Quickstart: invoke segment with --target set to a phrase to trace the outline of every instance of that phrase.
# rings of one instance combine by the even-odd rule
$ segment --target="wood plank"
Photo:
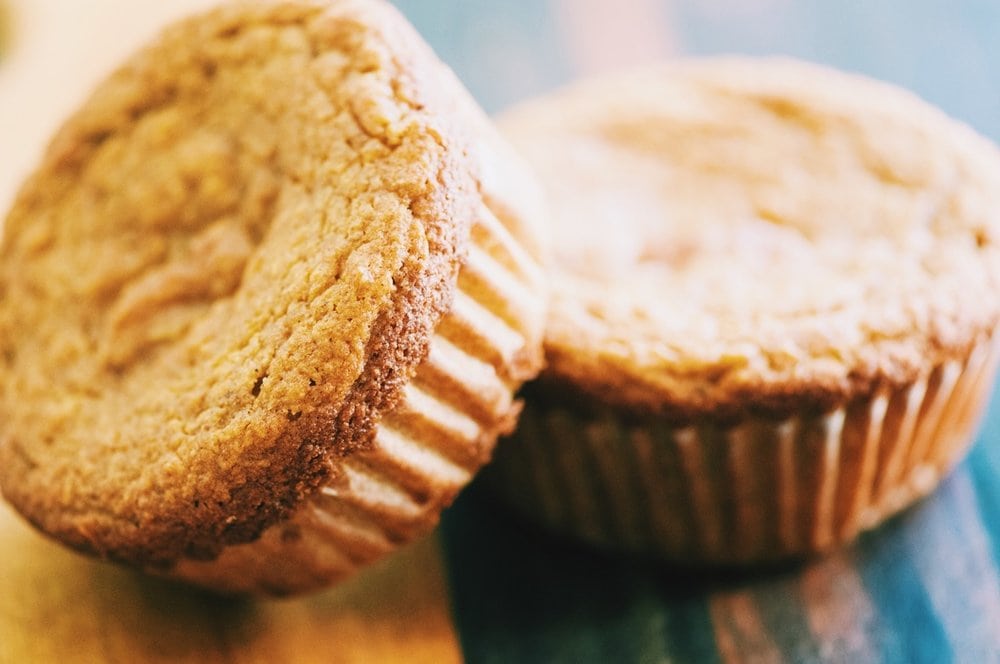
[[[426,538],[332,590],[299,600],[259,601],[226,599],[77,555],[40,537],[6,506],[1,506],[0,517],[0,663],[49,662],[171,662],[260,664],[274,662],[409,662],[433,664],[462,661],[457,639],[452,626],[437,537]]]

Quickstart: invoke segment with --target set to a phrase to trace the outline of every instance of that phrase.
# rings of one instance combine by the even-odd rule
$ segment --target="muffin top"
[[[706,413],[781,412],[809,405],[822,408],[883,384],[901,384],[946,358],[960,357],[995,328],[1000,312],[1000,232],[1000,156],[992,144],[904,91],[858,77],[787,60],[720,59],[672,63],[618,77],[586,82],[515,109],[501,118],[501,127],[539,173],[550,197],[554,226],[554,301],[547,336],[547,384],[634,411],[682,419]]]
[[[449,307],[479,199],[472,127],[476,125],[466,94],[401,16],[385,3],[366,1],[259,0],[227,6],[172,26],[101,85],[58,134],[9,213],[0,252],[0,423],[0,481],[7,499],[42,529],[73,546],[108,557],[146,565],[166,565],[181,557],[210,557],[226,544],[249,540],[294,509],[321,481],[332,481],[337,459],[367,445],[381,413],[391,409],[427,348],[434,327]]]

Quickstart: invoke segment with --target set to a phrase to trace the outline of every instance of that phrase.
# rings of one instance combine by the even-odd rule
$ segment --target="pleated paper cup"
[[[498,434],[512,431],[519,407],[512,396],[519,385],[537,370],[546,302],[542,271],[535,250],[519,242],[515,212],[492,200],[482,208],[472,232],[472,248],[461,271],[451,312],[440,322],[431,341],[429,354],[405,388],[403,400],[380,422],[371,448],[343,459],[340,474],[322,488],[288,520],[269,529],[255,542],[229,547],[216,560],[208,562],[184,560],[171,570],[169,575],[225,591],[288,594],[323,587],[348,575],[430,530],[437,524],[439,513],[490,457]]]
[[[879,389],[821,413],[803,411],[781,419],[748,416],[734,422],[704,418],[681,425],[625,417],[608,408],[588,415],[536,401],[527,404],[517,435],[501,443],[488,474],[492,490],[520,512],[548,527],[603,547],[648,554],[683,563],[737,565],[783,560],[825,551],[849,541],[929,493],[966,452],[974,438],[993,385],[1000,345],[990,338],[975,345],[964,359],[941,363],[912,383]]]

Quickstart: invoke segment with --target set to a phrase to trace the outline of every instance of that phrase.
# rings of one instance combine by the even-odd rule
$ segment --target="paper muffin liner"
[[[287,594],[327,586],[434,528],[440,512],[491,456],[497,433],[512,430],[518,407],[512,395],[516,389],[540,363],[538,357],[545,310],[542,270],[536,259],[518,241],[511,229],[518,227],[500,206],[483,204],[473,228],[469,255],[459,274],[458,287],[451,310],[436,327],[428,355],[404,389],[403,400],[378,424],[372,448],[340,460],[338,474],[289,519],[270,528],[256,542],[228,547],[212,562],[181,560],[168,575],[224,591]]]
[[[623,549],[685,563],[736,565],[793,558],[830,549],[873,527],[931,491],[965,453],[973,439],[992,386],[1000,350],[994,339],[977,344],[963,361],[944,362],[911,384],[883,389],[821,414],[801,413],[779,420],[750,416],[728,425],[706,419],[690,426],[626,422],[609,411],[587,417],[529,402],[515,437],[502,442],[487,473],[491,489],[520,512],[558,532],[573,535],[605,548]]]

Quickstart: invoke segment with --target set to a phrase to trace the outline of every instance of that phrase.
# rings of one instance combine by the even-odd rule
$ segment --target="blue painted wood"
[[[979,442],[970,455],[968,463],[970,473],[975,489],[978,507],[983,520],[989,526],[986,530],[986,534],[992,546],[994,565],[1000,568],[1000,388],[995,393],[987,416]]]
[[[866,74],[905,86],[957,117],[964,120],[995,139],[1000,139],[1000,18],[1000,4],[994,0],[759,0],[748,2],[680,0],[674,4],[684,51],[697,54],[725,53],[786,54]]]
[[[780,575],[772,580],[752,586],[751,593],[764,626],[776,644],[791,661],[803,662],[819,661],[821,657],[821,645],[814,639],[809,636],[810,630],[806,617],[797,596],[797,574],[793,572],[786,575]]]
[[[435,49],[441,58],[451,66],[484,108],[489,112],[495,112],[519,100],[539,94],[570,78],[573,71],[560,45],[553,16],[546,2],[535,0],[442,0],[394,0],[394,4],[407,16]]]
[[[770,638],[792,662],[847,661],[844,650],[819,642],[810,631],[804,616],[804,601],[796,582],[809,565],[752,573],[727,572],[707,575],[630,558],[606,555],[535,529],[491,504],[482,490],[474,486],[445,516],[443,523],[446,562],[453,594],[455,623],[469,662],[642,662],[646,661],[701,662],[718,660],[708,603],[715,594],[747,590]],[[958,479],[947,481],[935,495],[892,521],[843,554],[854,563],[876,612],[871,623],[856,625],[875,646],[879,661],[890,664],[991,661],[989,651],[976,639],[974,606],[963,607],[961,598],[973,593],[983,580],[959,570],[939,570],[956,578],[954,609],[964,613],[956,621],[969,623],[968,633],[946,634],[913,561],[923,555],[919,548],[940,539],[927,534],[954,530],[953,520],[966,520],[953,496]]]
[[[893,663],[942,664],[952,661],[951,647],[914,566],[903,530],[914,528],[918,530],[935,526],[920,520],[925,506],[920,506],[887,524],[876,533],[863,538],[857,549],[857,567],[865,583],[866,588],[886,628],[880,637],[884,661]],[[937,495],[932,500],[940,500],[941,496]]]
[[[443,520],[446,567],[450,576],[455,621],[468,662],[503,663],[651,662],[667,661],[709,663],[718,660],[705,590],[697,581],[650,563],[599,553],[542,532],[490,504],[486,494],[474,486],[448,511]]]

